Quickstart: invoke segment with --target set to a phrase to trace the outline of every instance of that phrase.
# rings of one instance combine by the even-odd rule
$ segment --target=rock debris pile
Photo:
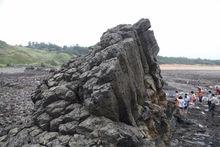
[[[85,56],[75,58],[63,66],[49,78],[39,85],[32,97],[34,103],[35,111],[33,115],[33,125],[22,128],[11,129],[7,135],[0,137],[0,145],[5,146],[26,146],[30,145],[43,146],[53,146],[57,145],[64,146],[80,146],[113,145],[117,146],[124,145],[128,146],[143,145],[155,146],[160,145],[168,145],[170,140],[170,129],[169,120],[165,114],[167,103],[164,91],[162,89],[163,83],[156,57],[158,53],[159,49],[148,19],[142,19],[133,25],[119,25],[106,31],[101,37],[100,42],[90,48],[90,53]]]

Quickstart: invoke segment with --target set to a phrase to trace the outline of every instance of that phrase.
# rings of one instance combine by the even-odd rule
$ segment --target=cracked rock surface
[[[163,84],[159,66],[156,59],[159,49],[148,19],[143,19],[132,25],[119,25],[106,31],[102,36],[99,43],[91,47],[88,55],[75,58],[64,65],[50,77],[42,82],[37,88],[32,98],[34,104],[33,125],[21,129],[17,128],[10,130],[7,135],[0,137],[0,146],[38,146],[93,146],[100,145],[107,146],[111,145],[120,146],[164,146],[169,144],[170,138],[170,128],[169,121],[165,113],[167,103],[164,91],[162,90]]]

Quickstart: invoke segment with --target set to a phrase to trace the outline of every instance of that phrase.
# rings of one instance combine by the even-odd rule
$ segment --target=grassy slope
[[[39,65],[41,64],[56,65],[61,64],[68,61],[72,56],[66,53],[48,52],[50,51],[41,50],[37,50],[25,47],[12,46],[6,45],[8,46],[0,47],[0,66],[4,66],[8,64],[33,64]]]

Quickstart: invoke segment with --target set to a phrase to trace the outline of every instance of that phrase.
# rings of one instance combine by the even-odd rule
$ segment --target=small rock
[[[70,112],[68,114],[64,115],[64,121],[70,121],[79,120],[77,121],[87,118],[89,116],[89,112],[84,108],[86,107],[79,105],[81,104],[74,104],[74,109]]]
[[[15,129],[11,129],[8,134],[13,136],[17,134],[19,130],[18,128],[13,128]]]
[[[34,137],[38,135],[43,132],[40,128],[36,128],[30,132],[30,136]]]
[[[44,130],[48,130],[49,128],[49,123],[51,119],[51,117],[46,113],[41,114],[38,118],[37,116],[37,119],[38,123],[40,127]]]
[[[198,125],[200,128],[204,128],[204,126],[200,124]]]
[[[58,134],[57,132],[50,132],[46,133],[42,136],[40,136],[39,141],[39,143],[45,145],[49,142],[55,139],[57,139],[55,138],[59,135]]]
[[[61,115],[61,113],[66,107],[69,103],[69,102],[63,100],[59,100],[59,101],[54,102],[47,106],[46,109],[47,112],[50,116],[57,117],[60,115]]]
[[[2,136],[0,138],[0,142],[5,142],[7,139],[7,135]]]
[[[57,137],[59,138],[58,139],[62,144],[67,145],[69,141],[71,138],[71,136],[67,135],[61,135]]]
[[[75,133],[77,127],[79,123],[80,122],[74,121],[73,122],[69,122],[65,124],[60,124],[59,127],[59,132],[63,134],[70,134],[70,135]]]
[[[77,102],[77,98],[75,92],[69,90],[69,92],[68,90],[65,96],[65,100],[72,102],[72,103]]]
[[[58,131],[59,130],[59,126],[63,121],[64,117],[62,116],[59,117],[54,119],[50,121],[50,131]]]

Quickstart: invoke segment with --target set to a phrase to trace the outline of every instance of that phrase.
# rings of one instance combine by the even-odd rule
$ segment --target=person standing
[[[192,92],[191,90],[190,101],[189,105],[191,106],[195,106],[196,98],[196,96],[193,90]]]
[[[204,93],[200,87],[198,87],[197,96],[199,99],[200,104],[201,103],[204,95]]]
[[[184,110],[186,114],[188,113],[188,109],[190,100],[190,98],[187,93],[185,93],[184,100],[184,105],[183,103],[184,107]]]
[[[182,96],[179,96],[178,98],[177,96],[178,106],[180,114],[181,115],[183,116],[184,114],[184,106],[185,108],[184,100]]]
[[[207,102],[209,111],[210,111],[211,105],[211,101],[210,100],[212,97],[212,92],[210,90],[208,93],[208,101]]]
[[[212,97],[210,99],[211,104],[210,105],[210,110],[209,110],[211,113],[212,117],[214,117],[215,109],[216,105],[219,105],[219,101],[217,97],[213,94],[212,93]]]
[[[216,86],[216,95],[220,95],[220,87],[218,86]]]
[[[177,91],[175,91],[175,103],[176,107],[179,107],[179,101],[178,100],[179,96],[179,92]]]

